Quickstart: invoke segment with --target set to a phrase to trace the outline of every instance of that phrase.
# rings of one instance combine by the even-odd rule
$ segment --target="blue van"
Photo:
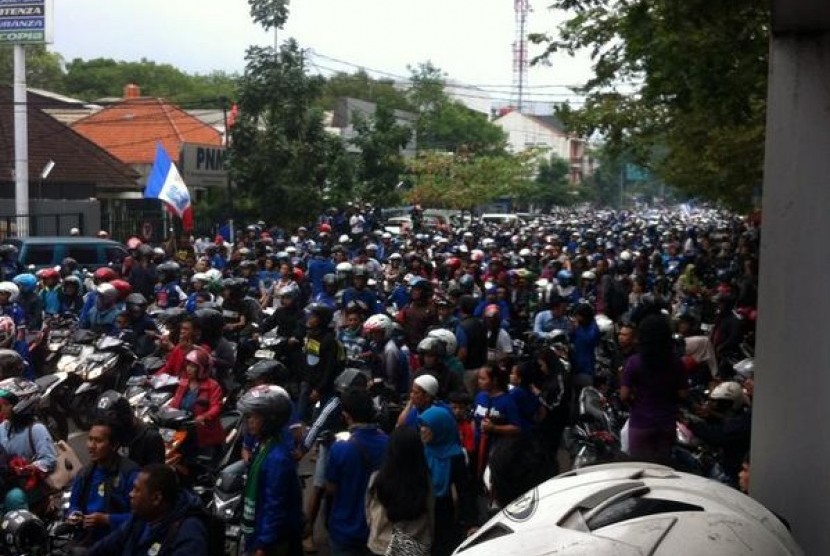
[[[36,269],[57,266],[66,258],[70,257],[76,260],[80,268],[91,270],[108,266],[119,267],[128,254],[126,247],[118,242],[91,237],[63,236],[15,238],[4,239],[1,243],[14,245],[19,251],[19,260],[25,268],[32,266]]]

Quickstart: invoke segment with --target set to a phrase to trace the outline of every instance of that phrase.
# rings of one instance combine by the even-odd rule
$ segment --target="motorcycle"
[[[621,447],[620,432],[626,417],[619,406],[615,404],[613,399],[606,398],[600,391],[592,387],[585,387],[579,395],[579,411],[577,421],[572,427],[566,428],[564,435],[564,446],[571,456],[573,468],[579,468],[595,464],[612,462],[621,458],[622,451]]]
[[[108,337],[102,337],[95,343],[95,351],[78,364],[75,372],[81,382],[74,391],[70,404],[73,419],[78,427],[87,431],[91,426],[98,397],[106,390],[123,390],[128,380],[131,368],[136,359],[128,344],[116,338]]]
[[[150,420],[149,415],[164,406],[172,400],[179,383],[179,378],[164,373],[160,375],[132,376],[127,381],[127,387],[124,394],[137,418],[146,421]]]

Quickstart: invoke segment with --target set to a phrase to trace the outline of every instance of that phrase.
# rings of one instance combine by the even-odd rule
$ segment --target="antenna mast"
[[[528,54],[527,31],[527,20],[530,9],[529,0],[514,0],[515,24],[515,39],[513,45],[513,107],[521,113],[525,111],[524,103],[527,86],[527,80],[529,65]]]

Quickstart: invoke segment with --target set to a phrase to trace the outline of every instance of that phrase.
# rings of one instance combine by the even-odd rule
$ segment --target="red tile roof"
[[[49,183],[68,183],[108,185],[137,189],[138,173],[89,140],[76,133],[69,127],[39,109],[56,103],[29,92],[28,103],[29,173],[31,183],[36,183],[41,170],[50,159],[57,163],[49,177]],[[0,112],[0,182],[11,181],[14,167],[14,148],[13,97],[11,87],[0,87],[0,103],[5,107]]]
[[[141,97],[122,101],[72,124],[73,129],[97,144],[125,163],[130,164],[152,164],[155,157],[156,143],[160,141],[172,159],[178,163],[180,147],[184,142],[221,145],[221,137],[218,131],[177,107],[161,99]]]

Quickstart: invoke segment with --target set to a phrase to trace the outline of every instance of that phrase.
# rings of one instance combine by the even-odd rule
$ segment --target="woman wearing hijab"
[[[475,496],[469,478],[467,462],[461,447],[454,417],[450,412],[441,407],[431,407],[421,414],[419,419],[421,436],[429,469],[435,502],[435,519],[434,538],[432,552],[433,556],[442,556],[451,554],[464,538],[467,531],[475,525]],[[453,498],[453,489],[457,495],[456,502]]]

